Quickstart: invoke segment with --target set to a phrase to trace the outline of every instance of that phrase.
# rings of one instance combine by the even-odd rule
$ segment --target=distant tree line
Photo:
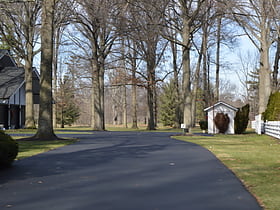
[[[94,0],[45,0],[41,1],[18,1],[14,2],[0,1],[0,39],[2,46],[11,50],[17,58],[18,63],[25,67],[26,93],[26,127],[35,127],[32,94],[32,69],[36,56],[40,52],[41,98],[38,133],[43,133],[59,124],[64,125],[62,114],[70,104],[76,113],[73,119],[78,120],[77,116],[91,118],[86,120],[94,130],[105,130],[106,120],[128,126],[128,120],[136,129],[140,118],[146,120],[148,130],[155,130],[160,119],[166,124],[177,127],[184,123],[189,133],[196,122],[204,118],[202,109],[219,100],[232,100],[230,89],[227,82],[221,79],[221,72],[226,72],[230,65],[223,59],[227,48],[235,48],[238,44],[238,37],[246,36],[256,48],[258,56],[249,68],[248,61],[240,60],[241,69],[239,75],[243,83],[245,95],[240,100],[243,104],[250,103],[251,111],[262,114],[266,109],[270,94],[279,91],[278,75],[280,50],[279,0],[258,0],[254,1],[240,0],[162,0]],[[71,100],[65,99],[62,93],[67,79],[71,84]],[[227,86],[227,91],[222,89]],[[42,116],[48,116],[47,120]],[[57,104],[53,104],[53,99]]]

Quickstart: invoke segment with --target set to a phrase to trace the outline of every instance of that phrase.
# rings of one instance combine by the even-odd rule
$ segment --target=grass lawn
[[[177,136],[174,138],[181,140],[196,143],[208,149],[214,154],[229,168],[234,172],[249,190],[253,194],[255,195],[258,200],[265,209],[273,210],[280,209],[280,141],[271,137],[265,135],[249,134],[245,134],[243,135],[216,135],[212,137],[196,136]]]
[[[92,134],[92,130],[89,129],[91,128],[86,128],[86,127],[84,128],[62,128],[54,129],[55,134]],[[12,129],[10,130],[6,130],[5,133],[10,134],[35,134],[37,130],[35,129]]]
[[[122,127],[113,126],[109,126],[105,128],[109,131],[128,131],[133,132],[131,131],[142,132],[180,132],[178,133],[182,132],[182,129],[175,129],[167,127],[159,127],[155,130],[147,130],[146,127],[142,126],[140,127],[139,125],[139,129],[133,129],[129,127],[128,128]]]
[[[147,125],[142,124],[138,124],[138,129],[135,129],[131,128],[132,124],[128,124],[128,127],[126,128],[122,125],[113,125],[107,124],[106,126],[106,130],[111,131],[128,131],[145,132],[178,132],[178,133],[182,132],[182,129],[175,129],[171,127],[161,125],[160,123],[156,129],[157,130],[147,130]]]
[[[78,140],[71,139],[73,140],[66,140],[48,141],[17,141],[19,146],[19,152],[17,158],[17,160],[28,157],[45,152],[52,150],[56,148],[68,145],[73,143],[77,141]],[[15,140],[20,139],[20,137],[16,137]]]

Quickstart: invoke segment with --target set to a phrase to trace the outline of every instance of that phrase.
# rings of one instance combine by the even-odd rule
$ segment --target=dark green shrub
[[[234,126],[235,134],[241,134],[245,132],[247,128],[249,120],[249,115],[250,107],[248,103],[247,105],[246,105],[242,107],[238,110],[234,119]]]
[[[270,95],[266,111],[263,114],[264,120],[273,121],[280,121],[280,92],[276,92]]]
[[[226,132],[228,129],[230,120],[227,114],[221,113],[217,113],[214,119],[214,122],[219,131],[219,133],[226,133]]]
[[[200,129],[203,130],[207,130],[208,128],[208,121],[199,121]]]
[[[18,145],[10,136],[6,134],[2,131],[0,131],[0,168],[10,166],[16,157],[18,153]]]

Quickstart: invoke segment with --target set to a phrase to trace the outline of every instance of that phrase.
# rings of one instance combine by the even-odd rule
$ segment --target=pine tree
[[[80,112],[79,108],[75,103],[75,93],[73,85],[71,78],[67,75],[66,74],[61,82],[60,80],[57,98],[57,122],[61,125],[62,129],[65,125],[67,125],[71,126],[79,117],[80,116]]]
[[[161,96],[160,97],[160,120],[163,124],[165,126],[175,126],[176,116],[176,110],[178,106],[178,102],[179,103],[176,97],[176,94],[174,94],[175,87],[174,82],[170,81],[169,83],[165,84],[163,88],[163,92]]]

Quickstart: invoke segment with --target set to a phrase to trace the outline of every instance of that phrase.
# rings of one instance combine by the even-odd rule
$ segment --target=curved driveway
[[[256,210],[261,209],[253,196],[247,191],[236,177],[208,151],[194,144],[179,141],[169,138],[172,133],[124,132],[97,132],[91,135],[79,135],[81,141],[71,145],[15,162],[13,167],[4,171],[0,171],[0,209],[31,210],[166,210]]]

